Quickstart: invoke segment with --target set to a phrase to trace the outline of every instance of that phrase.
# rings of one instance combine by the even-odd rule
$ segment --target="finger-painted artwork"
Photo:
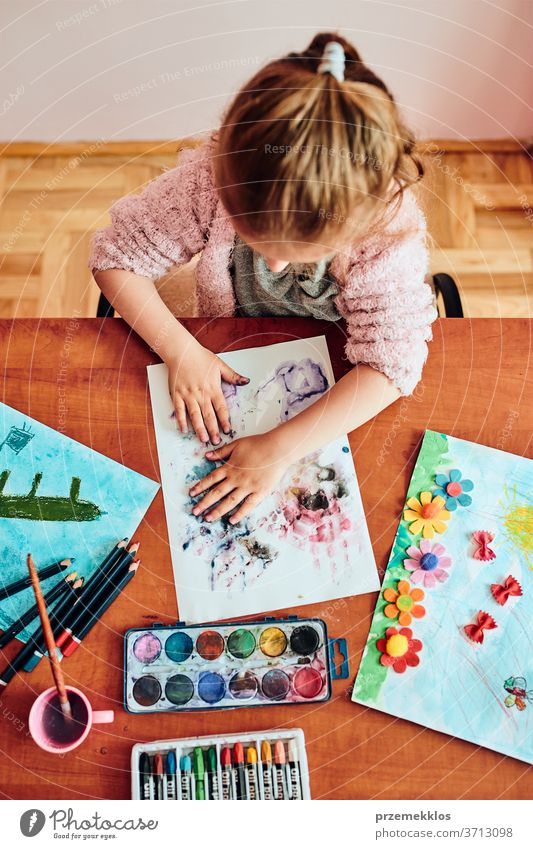
[[[533,700],[533,653],[533,461],[428,430],[421,446],[353,692],[353,700],[533,764],[533,726],[529,727],[529,706]],[[418,604],[417,588],[423,591],[423,606]]]
[[[233,527],[226,519],[208,523],[190,513],[195,501],[188,494],[191,485],[216,466],[205,459],[206,449],[192,433],[183,436],[177,427],[168,390],[168,373],[165,365],[148,366],[150,389],[176,588],[181,619],[192,621],[205,621],[241,616],[369,592],[379,587],[377,574],[351,454],[345,438],[339,439],[288,468],[277,489],[245,519]],[[335,382],[324,336],[224,354],[222,358],[238,372],[251,378],[246,386],[224,385],[224,392],[230,413],[232,430],[226,441],[270,430],[316,401]]]
[[[0,404],[0,587],[27,575],[25,556],[29,550],[40,568],[67,558],[75,558],[74,569],[87,578],[117,541],[132,534],[140,522],[158,489],[158,484],[4,404]],[[33,604],[33,591],[28,589],[0,602],[0,627],[7,627]],[[59,579],[55,576],[42,583],[45,593]],[[25,640],[35,628],[33,623],[20,636]]]

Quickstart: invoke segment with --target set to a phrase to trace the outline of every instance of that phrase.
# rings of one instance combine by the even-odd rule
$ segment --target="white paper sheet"
[[[180,616],[185,621],[213,621],[336,599],[378,590],[379,582],[352,459],[346,438],[341,438],[289,468],[278,488],[236,527],[221,521],[208,523],[191,515],[192,501],[188,494],[194,480],[201,478],[214,466],[203,458],[207,449],[193,434],[183,435],[178,430],[169,393],[167,367],[163,365],[148,366],[148,373],[167,522]],[[251,381],[246,387],[225,386],[234,438],[266,432],[314,402],[335,382],[324,336],[222,354],[220,358]]]

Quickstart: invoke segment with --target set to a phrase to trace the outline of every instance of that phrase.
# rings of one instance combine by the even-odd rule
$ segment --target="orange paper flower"
[[[435,533],[443,534],[447,528],[447,523],[451,517],[450,512],[445,509],[445,502],[442,496],[437,495],[434,498],[430,492],[422,492],[420,495],[420,500],[415,497],[408,498],[407,506],[404,512],[404,519],[412,524],[409,525],[409,532],[413,534],[422,533],[424,538],[433,538]]]
[[[388,618],[393,619],[397,617],[400,624],[406,626],[411,624],[413,617],[418,618],[424,617],[426,612],[425,607],[416,603],[423,600],[425,596],[424,591],[418,588],[411,589],[410,582],[403,580],[398,583],[397,592],[391,588],[385,588],[383,595],[385,600],[390,602],[384,609],[384,613]]]

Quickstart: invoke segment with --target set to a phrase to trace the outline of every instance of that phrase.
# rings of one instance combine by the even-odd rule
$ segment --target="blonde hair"
[[[303,53],[294,53],[266,65],[237,94],[226,113],[223,124],[216,135],[215,180],[222,203],[238,228],[261,237],[287,241],[310,241],[348,236],[355,231],[367,230],[423,173],[422,163],[414,153],[414,138],[402,123],[393,97],[385,85],[362,61],[356,49],[346,39],[331,33],[319,33]],[[346,59],[344,80],[340,81],[330,73],[317,73],[325,45],[332,41],[342,44]]]

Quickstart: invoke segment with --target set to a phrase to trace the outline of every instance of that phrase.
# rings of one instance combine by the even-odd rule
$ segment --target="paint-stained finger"
[[[215,508],[205,515],[205,519],[208,521],[213,521],[218,519],[225,515],[232,510],[246,497],[247,493],[241,489],[237,488],[219,502]]]
[[[193,484],[188,493],[193,497],[198,495],[226,478],[227,474],[227,468],[223,465],[216,468],[202,479]]]
[[[207,451],[205,455],[207,459],[215,461],[218,460],[224,460],[228,458],[231,454],[235,447],[236,441],[226,444],[216,449]]]
[[[204,424],[208,431],[211,442],[216,445],[220,444],[221,439],[219,431],[217,418],[211,402],[209,399],[201,403],[201,410]]]
[[[259,496],[255,494],[250,494],[241,504],[229,520],[231,524],[235,524],[248,516],[253,509],[261,500]]]
[[[199,439],[203,442],[209,442],[209,437],[204,424],[199,404],[195,399],[186,399],[187,409],[192,426]]]
[[[175,396],[173,402],[176,415],[176,420],[179,428],[182,433],[188,433],[187,416],[186,407],[183,399],[179,396]]]
[[[192,511],[194,515],[199,515],[203,513],[214,505],[227,495],[232,492],[234,485],[226,480],[206,494],[194,507]]]
[[[214,410],[221,428],[226,435],[231,429],[230,419],[225,399],[223,394],[221,391],[213,397],[212,402]]]

